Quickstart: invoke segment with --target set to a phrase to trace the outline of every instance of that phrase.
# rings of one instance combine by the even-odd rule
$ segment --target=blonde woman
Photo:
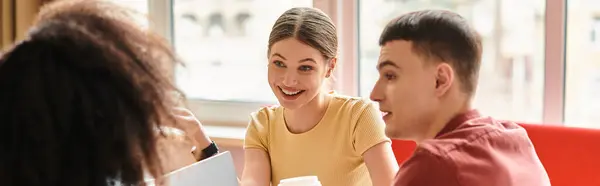
[[[336,28],[329,17],[318,9],[310,8],[292,8],[281,15],[272,28],[268,43],[268,82],[281,106],[264,108],[252,114],[245,140],[245,163],[242,179],[243,186],[261,186],[276,185],[283,179],[294,177],[313,175],[318,177],[322,185],[331,186],[390,186],[398,167],[390,146],[390,141],[384,134],[384,124],[380,113],[372,103],[365,99],[333,94],[324,86],[332,74],[338,61],[336,57],[338,45]]]

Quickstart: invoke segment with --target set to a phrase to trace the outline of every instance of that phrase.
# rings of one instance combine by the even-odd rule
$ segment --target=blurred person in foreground
[[[177,100],[172,98],[173,93],[179,93],[163,67],[176,64],[177,60],[170,47],[160,38],[144,30],[132,21],[133,12],[106,1],[81,0],[77,1],[60,1],[48,5],[43,8],[25,40],[17,44],[0,58],[0,129],[3,133],[0,137],[0,185],[62,185],[66,186],[143,185],[146,178],[160,178],[165,173],[185,166],[216,153],[216,147],[204,133],[202,126],[188,110],[177,108]]]
[[[386,134],[391,138],[415,141],[418,145],[413,155],[402,164],[396,178],[395,186],[440,186],[545,186],[550,185],[548,176],[535,151],[526,131],[516,123],[496,120],[481,114],[471,106],[471,100],[475,95],[482,53],[481,38],[465,19],[455,13],[442,10],[423,10],[405,14],[391,21],[386,27],[380,37],[379,43],[381,47],[380,56],[377,66],[380,76],[371,94],[371,99],[379,103],[386,126]]]

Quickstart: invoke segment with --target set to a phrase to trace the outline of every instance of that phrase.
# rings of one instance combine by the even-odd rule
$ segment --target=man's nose
[[[376,102],[381,102],[384,98],[385,94],[384,96],[383,91],[381,85],[377,82],[373,88],[370,95],[370,99]]]

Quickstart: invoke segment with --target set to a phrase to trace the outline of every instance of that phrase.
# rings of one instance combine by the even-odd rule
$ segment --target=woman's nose
[[[288,87],[292,87],[298,84],[298,82],[297,77],[295,73],[286,73],[283,78],[283,85]]]

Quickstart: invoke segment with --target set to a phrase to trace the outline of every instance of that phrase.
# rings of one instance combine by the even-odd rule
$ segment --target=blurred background
[[[467,18],[483,37],[484,52],[478,88],[474,103],[483,113],[502,119],[531,123],[593,128],[600,128],[600,77],[600,0],[371,0],[367,1],[355,0],[111,0],[148,15],[138,20],[141,24],[168,38],[187,67],[174,67],[174,75],[177,82],[191,100],[190,105],[207,125],[243,126],[247,123],[248,114],[263,105],[276,104],[276,100],[267,83],[267,40],[271,27],[280,14],[291,7],[302,6],[316,7],[328,13],[337,24],[340,37],[340,58],[334,87],[338,93],[367,97],[378,76],[375,66],[379,54],[378,37],[387,21],[404,13],[427,8],[449,9]],[[6,47],[11,37],[19,38],[28,21],[27,12],[35,11],[22,1],[2,0],[2,46]],[[11,12],[7,7],[17,7],[17,12]]]

